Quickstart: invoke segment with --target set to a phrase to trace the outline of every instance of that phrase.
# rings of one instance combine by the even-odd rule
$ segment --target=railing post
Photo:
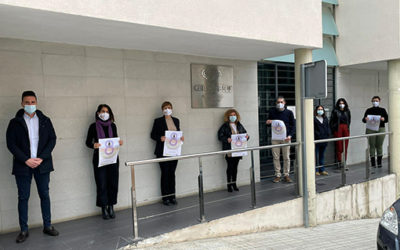
[[[390,144],[390,140],[391,134],[390,134],[387,136],[388,140],[387,152],[388,156],[387,158],[388,166],[388,174],[391,174],[392,173],[391,169],[390,160],[391,155],[390,157],[390,149],[391,145]]]
[[[346,171],[345,173],[346,169],[346,153],[345,140],[342,140],[343,144],[342,161],[342,186],[345,186],[346,184]]]
[[[251,151],[251,165],[250,172],[251,190],[251,202],[252,208],[256,208],[256,195],[255,178],[254,160],[254,154],[252,149]]]
[[[369,154],[370,148],[369,149],[368,137],[367,139],[367,144],[368,142],[367,146],[368,144],[365,154],[366,154],[365,158],[366,156],[366,179],[369,180],[370,178],[370,172],[371,166]]]
[[[299,147],[300,149],[299,145],[296,145],[295,148],[295,152],[296,156],[294,162],[294,177],[295,179],[297,184],[295,186],[294,184],[295,192],[298,195],[300,195],[299,188],[299,184],[298,186],[299,180]]]
[[[132,212],[132,217],[133,235],[133,242],[136,242],[140,240],[140,239],[138,236],[138,229],[137,210],[137,206],[136,201],[137,203],[136,197],[135,178],[135,170],[134,165],[131,165],[131,194]]]
[[[199,194],[199,200],[200,216],[199,221],[202,223],[206,221],[205,218],[204,205],[204,201],[203,184],[203,178],[202,161],[200,156],[199,158],[199,174],[198,178]]]

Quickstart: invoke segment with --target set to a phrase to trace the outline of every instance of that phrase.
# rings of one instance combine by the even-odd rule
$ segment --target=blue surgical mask
[[[377,101],[373,102],[372,103],[373,107],[379,107],[379,102],[375,102]]]
[[[230,123],[231,122],[235,122],[237,119],[237,117],[235,116],[229,116]]]
[[[320,116],[322,116],[324,113],[324,111],[322,110],[317,110],[317,114]]]
[[[36,111],[36,105],[24,105],[24,111],[29,114],[31,115],[32,114]]]

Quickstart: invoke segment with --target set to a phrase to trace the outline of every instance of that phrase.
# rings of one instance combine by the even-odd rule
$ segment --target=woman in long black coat
[[[91,124],[88,131],[86,142],[87,147],[94,149],[93,160],[92,159],[97,190],[96,206],[101,207],[103,219],[115,218],[115,214],[113,206],[117,203],[118,186],[119,178],[119,158],[115,164],[111,164],[99,167],[99,149],[101,145],[99,139],[118,137],[117,129],[113,113],[110,107],[105,104],[100,104],[97,109],[95,116],[96,122]],[[121,139],[119,143],[121,147],[123,143]]]

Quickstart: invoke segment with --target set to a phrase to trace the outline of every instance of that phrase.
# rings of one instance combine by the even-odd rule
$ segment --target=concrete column
[[[393,133],[390,138],[390,165],[392,173],[396,174],[397,178],[396,185],[397,183],[396,197],[399,198],[400,196],[400,139],[400,109],[399,111],[400,103],[400,59],[388,61],[388,68],[389,90],[389,125],[390,129]]]
[[[312,226],[316,225],[316,204],[315,202],[316,198],[315,175],[315,161],[313,115],[313,100],[311,99],[305,100],[305,121],[301,120],[302,116],[301,111],[301,84],[300,65],[305,63],[312,62],[312,51],[309,49],[299,49],[295,51],[295,80],[296,102],[296,137],[298,141],[305,141],[306,155],[301,155],[298,157],[299,161],[299,189],[302,195],[302,190],[303,180],[302,175],[307,174],[307,184],[306,182],[308,193],[308,211],[309,225]],[[302,172],[302,157],[306,157],[307,163],[307,173]],[[301,136],[302,126],[305,126],[305,138]]]

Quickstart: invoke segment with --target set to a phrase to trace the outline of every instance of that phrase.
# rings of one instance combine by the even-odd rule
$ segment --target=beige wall
[[[225,0],[208,0],[204,1],[190,0],[172,0],[168,1],[156,0],[136,0],[132,1],[122,0],[105,1],[95,0],[88,0],[84,1],[76,0],[64,1],[60,0],[50,1],[6,0],[0,0],[0,4],[38,9],[55,12],[129,23],[142,24],[156,27],[173,29],[217,35],[267,41],[312,47],[322,47],[321,0],[304,0],[300,1],[284,0],[277,1],[269,0],[239,0],[235,1]]]
[[[20,96],[23,90],[32,89],[38,94],[38,107],[53,120],[58,139],[53,155],[55,170],[51,175],[50,191],[52,202],[53,221],[58,221],[97,213],[99,209],[94,206],[96,193],[91,160],[93,152],[84,145],[88,127],[94,120],[95,109],[99,103],[108,103],[114,111],[120,136],[125,140],[121,153],[119,196],[118,208],[128,207],[130,203],[130,178],[128,169],[122,164],[127,160],[136,160],[153,158],[154,143],[150,138],[150,131],[154,118],[161,116],[160,105],[165,99],[174,103],[174,115],[180,119],[185,138],[183,154],[221,150],[221,145],[216,136],[225,109],[192,109],[190,93],[190,63],[204,63],[230,65],[234,66],[234,102],[242,117],[243,123],[251,137],[250,146],[258,146],[257,62],[224,60],[172,54],[78,46],[21,40],[0,39],[0,131],[3,135],[0,139],[0,232],[18,228],[17,205],[17,191],[14,178],[11,174],[12,157],[6,148],[5,133],[9,121],[20,107]],[[137,191],[139,203],[156,201],[160,195],[159,185],[160,173],[158,164],[137,166]],[[177,190],[178,196],[197,193],[197,184],[198,166],[196,160],[179,161],[177,172]],[[222,156],[204,158],[205,190],[224,188],[226,164]],[[33,183],[31,199],[29,205],[29,224],[41,224],[38,194]],[[246,157],[240,162],[238,178],[240,184],[249,183],[250,157]],[[255,156],[257,179],[259,174],[258,154]]]
[[[344,97],[347,101],[351,111],[351,117],[350,135],[358,135],[365,134],[365,124],[361,121],[366,109],[371,107],[371,97],[377,95],[381,97],[381,102],[380,106],[385,108],[389,113],[388,86],[388,80],[387,71],[382,71],[366,69],[354,69],[345,67],[347,68],[338,68],[337,73],[337,98]],[[348,163],[350,164],[364,162],[365,160],[365,151],[367,147],[367,141],[364,137],[363,139],[350,140],[349,146]],[[384,140],[383,150],[384,156],[387,156],[388,137]],[[389,124],[386,124],[386,130],[389,131]]]
[[[354,0],[340,0],[336,10],[336,19],[339,35],[336,40],[336,48],[339,64],[342,66],[386,60],[392,59],[396,59],[400,57],[400,47],[399,26],[400,16],[399,12],[400,8],[398,0],[382,0],[376,1]]]

